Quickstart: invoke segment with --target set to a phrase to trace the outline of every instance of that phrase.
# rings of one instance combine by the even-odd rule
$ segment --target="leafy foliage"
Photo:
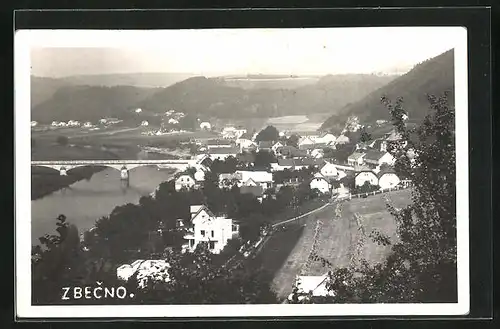
[[[435,302],[457,302],[456,241],[456,219],[455,200],[456,190],[454,116],[454,108],[450,107],[445,93],[442,97],[428,96],[431,112],[420,127],[414,131],[407,129],[404,119],[403,99],[399,98],[394,104],[386,97],[381,100],[390,111],[396,131],[403,136],[402,140],[394,145],[390,151],[396,159],[395,171],[399,174],[403,174],[413,180],[412,204],[402,209],[396,209],[388,202],[387,206],[397,223],[398,241],[392,241],[376,231],[371,232],[370,236],[375,241],[384,245],[392,245],[391,253],[383,263],[371,267],[364,261],[357,267],[336,269],[330,273],[327,287],[335,296],[322,299],[322,302],[348,303]],[[408,155],[408,147],[414,150],[412,158]],[[404,140],[409,144],[404,148]],[[419,137],[412,140],[414,134]]]
[[[260,131],[257,135],[255,139],[256,142],[267,141],[277,141],[279,138],[279,131],[273,126],[267,126],[267,127]]]

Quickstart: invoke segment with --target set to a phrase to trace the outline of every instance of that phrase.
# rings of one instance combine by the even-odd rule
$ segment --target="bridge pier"
[[[67,176],[67,169],[64,167],[62,167],[58,170],[60,171],[60,175],[63,176]]]
[[[130,174],[129,175],[129,171],[125,166],[121,168],[120,175],[121,180],[127,180],[128,182],[129,178]]]

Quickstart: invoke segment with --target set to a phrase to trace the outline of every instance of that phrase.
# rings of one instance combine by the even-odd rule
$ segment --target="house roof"
[[[229,140],[219,139],[209,139],[211,140],[207,140],[205,144],[208,145],[229,145],[233,144],[233,142]]]
[[[327,296],[331,293],[326,289],[326,283],[328,278],[327,274],[320,276],[298,276],[298,288],[306,293],[312,292],[312,296]]]
[[[236,173],[223,173],[219,175],[219,181],[225,180],[225,179],[229,180],[238,179],[236,180],[241,180],[242,178],[242,174],[240,173],[234,172]]]
[[[355,173],[355,177],[357,177],[359,174],[364,173],[370,173],[374,175],[374,176],[378,178],[378,177],[374,171],[372,170],[367,169],[363,169],[363,170],[356,171]]]
[[[261,148],[271,148],[274,144],[274,142],[272,141],[260,141],[258,145],[260,149]]]
[[[245,139],[252,140],[253,136],[253,134],[247,131],[248,132],[243,133],[240,137],[239,139]]]
[[[235,155],[239,153],[239,148],[237,147],[214,147],[216,148],[211,148],[207,150],[207,153],[210,154],[235,154]]]
[[[337,142],[342,141],[347,141],[348,143],[349,139],[348,137],[344,135],[339,135],[341,136],[337,137],[337,141],[336,139]]]
[[[246,163],[253,163],[255,160],[255,156],[253,153],[249,152],[244,152],[246,153],[241,153],[237,154],[236,159],[241,162]]]
[[[236,172],[242,175],[242,180],[246,181],[251,178],[254,182],[262,183],[260,182],[273,182],[272,173],[265,171],[238,171]]]
[[[348,158],[349,160],[353,160],[355,161],[359,159],[364,157],[367,154],[363,152],[356,152],[356,151],[352,153]]]
[[[207,206],[203,205],[193,205],[190,207],[191,211],[191,219],[194,219],[201,211],[205,210],[210,217],[215,217],[215,216]]]
[[[402,139],[402,135],[396,131],[394,130],[392,130],[392,131],[386,134],[386,140],[389,141],[396,141]]]
[[[322,159],[308,158],[305,158],[301,159],[296,159],[295,164],[295,165],[302,166],[314,166],[318,165],[318,166],[322,165],[325,161]]]
[[[258,197],[262,196],[264,192],[262,187],[259,185],[257,186],[241,186],[240,189],[240,193],[243,194],[251,194],[257,197]]]
[[[396,171],[392,168],[386,168],[380,171],[379,172],[377,176],[379,177],[377,178],[381,178],[383,175],[388,174],[396,174]]]
[[[279,166],[293,166],[295,162],[294,159],[288,158],[284,159],[278,159],[277,162]]]
[[[285,145],[287,146],[278,147],[276,150],[276,152],[280,154],[285,156],[296,157],[307,156],[307,154],[304,150],[300,150],[297,148],[293,146]]]
[[[377,161],[381,159],[387,152],[381,152],[378,150],[369,150],[366,152],[365,159],[367,161]]]
[[[312,150],[315,149],[322,149],[328,146],[328,144],[326,143],[316,143],[312,144],[307,144],[299,146],[302,149]]]
[[[180,173],[175,176],[176,180],[180,179],[182,177],[189,177],[193,179],[194,180],[195,180],[194,176],[185,172],[181,172],[183,173]]]
[[[376,139],[371,145],[371,147],[375,149],[380,150],[381,145],[384,141],[381,139]]]
[[[325,161],[324,164],[320,167],[320,171],[322,169],[326,166],[334,166],[337,170],[337,167],[333,164],[329,162]]]

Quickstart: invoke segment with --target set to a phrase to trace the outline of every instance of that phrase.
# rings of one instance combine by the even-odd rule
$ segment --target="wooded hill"
[[[412,70],[370,93],[365,97],[358,101],[346,106],[326,120],[321,128],[324,130],[344,124],[349,116],[354,115],[358,117],[361,122],[374,122],[379,119],[388,120],[390,115],[385,107],[381,102],[381,97],[385,95],[390,99],[395,100],[399,97],[403,97],[405,107],[411,121],[418,121],[424,118],[428,111],[429,103],[427,99],[427,94],[432,94],[438,96],[447,91],[450,91],[449,97],[450,105],[454,107],[454,51],[450,50],[440,55],[425,61],[415,66]]]

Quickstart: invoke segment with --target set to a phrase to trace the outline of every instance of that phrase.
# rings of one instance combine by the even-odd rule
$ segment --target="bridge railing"
[[[175,160],[167,159],[165,160],[59,160],[53,161],[49,160],[43,161],[31,161],[31,165],[67,165],[90,164],[192,164],[196,163],[196,160]]]

